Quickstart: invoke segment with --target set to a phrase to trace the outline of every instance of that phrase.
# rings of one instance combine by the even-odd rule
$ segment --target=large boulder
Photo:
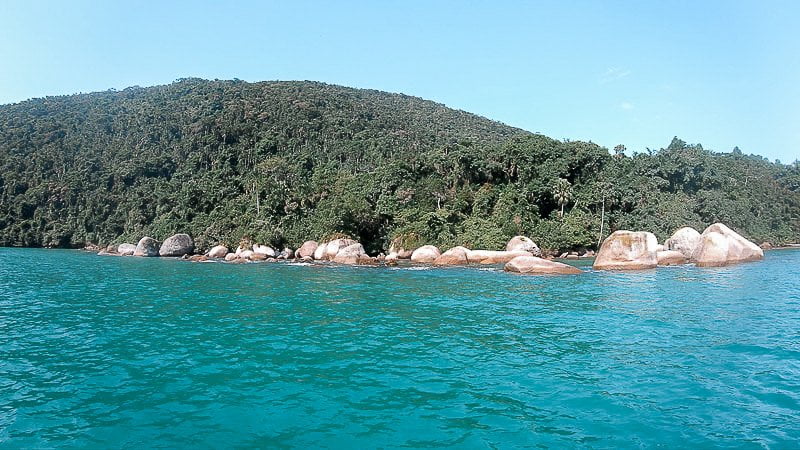
[[[334,262],[341,264],[347,264],[354,265],[358,263],[361,256],[365,256],[366,252],[361,244],[356,242],[346,247],[339,249],[336,255],[333,259]]]
[[[700,242],[701,234],[693,228],[689,227],[683,227],[674,232],[674,233],[670,238],[666,240],[664,246],[666,250],[677,251],[683,254],[687,258],[691,259]]]
[[[240,258],[239,257],[237,254],[236,254],[232,252],[227,254],[224,256],[225,261],[233,261]]]
[[[534,256],[541,256],[541,250],[534,241],[525,236],[515,236],[507,243],[506,250],[510,252],[515,251],[523,251],[531,253]]]
[[[223,258],[229,253],[229,249],[226,247],[222,245],[219,245],[212,247],[206,255],[212,258]]]
[[[143,237],[138,243],[134,252],[134,256],[150,257],[154,257],[159,256],[158,242],[154,239],[150,237]]]
[[[253,252],[257,254],[264,255],[265,257],[264,259],[272,257],[275,257],[277,253],[276,253],[274,249],[266,245],[254,244],[252,248]]]
[[[323,244],[319,244],[314,252],[313,257],[316,260],[323,260],[326,258],[327,248],[327,243],[321,243]]]
[[[136,245],[128,243],[125,243],[121,244],[117,247],[116,252],[124,256],[130,256],[134,254],[136,250]]]
[[[285,247],[277,256],[276,258],[279,259],[285,260],[294,258],[295,252],[295,251],[287,247]]]
[[[436,258],[433,262],[434,265],[444,266],[447,265],[464,265],[468,264],[467,254],[470,250],[461,246],[457,246],[446,251]]]
[[[468,261],[471,263],[490,264],[504,264],[519,256],[533,256],[530,252],[517,250],[518,251],[503,251],[481,250],[471,250],[467,252]]]
[[[698,266],[709,267],[763,259],[763,251],[759,246],[743,237],[722,223],[717,223],[706,228],[701,236],[700,242],[692,258]]]
[[[340,250],[359,242],[351,239],[335,239],[328,242],[326,249],[326,258],[333,261]]]
[[[581,274],[581,270],[573,266],[529,255],[527,256],[517,256],[504,265],[504,271],[525,274]]]
[[[159,255],[163,257],[179,257],[184,255],[194,253],[194,244],[192,238],[186,234],[180,233],[169,237],[162,244],[159,251]]]
[[[440,250],[436,247],[432,245],[426,245],[421,247],[414,250],[410,258],[412,262],[419,263],[425,263],[429,264],[434,262],[441,254]]]
[[[684,254],[679,251],[670,250],[657,251],[657,263],[659,266],[678,265],[686,264],[688,262],[688,258]]]
[[[316,241],[311,240],[303,243],[300,248],[296,252],[296,257],[301,258],[309,257],[313,257],[314,253],[319,245]]]
[[[257,253],[264,256],[264,259],[269,258],[274,258],[277,254],[273,248],[268,245],[253,244],[253,253]]]
[[[631,270],[656,268],[658,262],[656,248],[658,244],[656,237],[650,232],[636,232],[624,230],[617,230],[603,241],[596,258],[593,267],[599,270]]]

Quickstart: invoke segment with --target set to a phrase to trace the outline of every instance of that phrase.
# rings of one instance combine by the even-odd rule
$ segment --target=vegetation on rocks
[[[39,99],[0,107],[0,245],[78,247],[89,242],[103,244],[135,242],[143,235],[162,240],[176,233],[189,233],[200,252],[220,243],[232,248],[244,240],[295,249],[309,239],[324,241],[334,236],[354,238],[371,254],[387,250],[392,243],[410,249],[427,243],[442,248],[456,247],[500,249],[515,235],[529,236],[544,249],[596,248],[601,238],[618,229],[649,230],[662,241],[683,225],[703,230],[707,224],[723,221],[750,239],[778,244],[800,240],[800,163],[787,165],[739,152],[715,153],[676,138],[664,149],[626,156],[619,145],[612,153],[591,142],[559,141],[414,97],[307,82],[247,82],[186,79],[164,86]]]

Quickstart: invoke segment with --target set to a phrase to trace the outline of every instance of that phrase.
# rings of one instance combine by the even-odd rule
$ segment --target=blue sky
[[[743,151],[789,162],[800,157],[800,35],[796,23],[800,17],[800,1],[494,1],[250,2],[194,1],[86,2],[1,0],[0,11],[0,104],[36,97],[168,83],[182,77],[259,80],[313,80],[420,96],[558,139],[589,140],[610,147],[622,143],[631,151],[665,147],[674,135],[717,151],[728,151],[737,144]]]

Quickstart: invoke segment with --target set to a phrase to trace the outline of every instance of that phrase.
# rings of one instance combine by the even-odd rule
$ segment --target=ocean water
[[[225,265],[158,259],[103,257],[76,251],[1,248],[0,253],[0,446],[12,448],[219,448],[238,447],[303,448],[576,448],[684,447],[799,448],[800,437],[800,251],[770,251],[763,262],[713,269],[674,267],[631,273],[593,272],[584,262],[581,276],[522,276],[475,268],[420,270],[305,266],[282,264]]]

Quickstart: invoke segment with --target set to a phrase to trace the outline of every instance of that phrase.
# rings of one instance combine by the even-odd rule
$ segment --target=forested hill
[[[346,234],[360,240],[371,253],[387,248],[391,239],[448,246],[460,244],[473,248],[500,248],[512,235],[527,234],[545,248],[562,249],[597,246],[604,208],[604,234],[619,228],[653,231],[661,239],[684,224],[699,228],[721,220],[755,240],[776,244],[800,240],[800,166],[778,164],[739,152],[714,153],[675,139],[663,150],[625,156],[588,142],[558,141],[414,97],[307,82],[247,82],[186,79],[164,86],[39,99],[0,107],[0,246],[76,246],[136,241],[145,234],[160,240],[178,231],[193,235],[201,249],[220,242],[235,246],[244,236],[258,242],[296,247],[305,240]]]

